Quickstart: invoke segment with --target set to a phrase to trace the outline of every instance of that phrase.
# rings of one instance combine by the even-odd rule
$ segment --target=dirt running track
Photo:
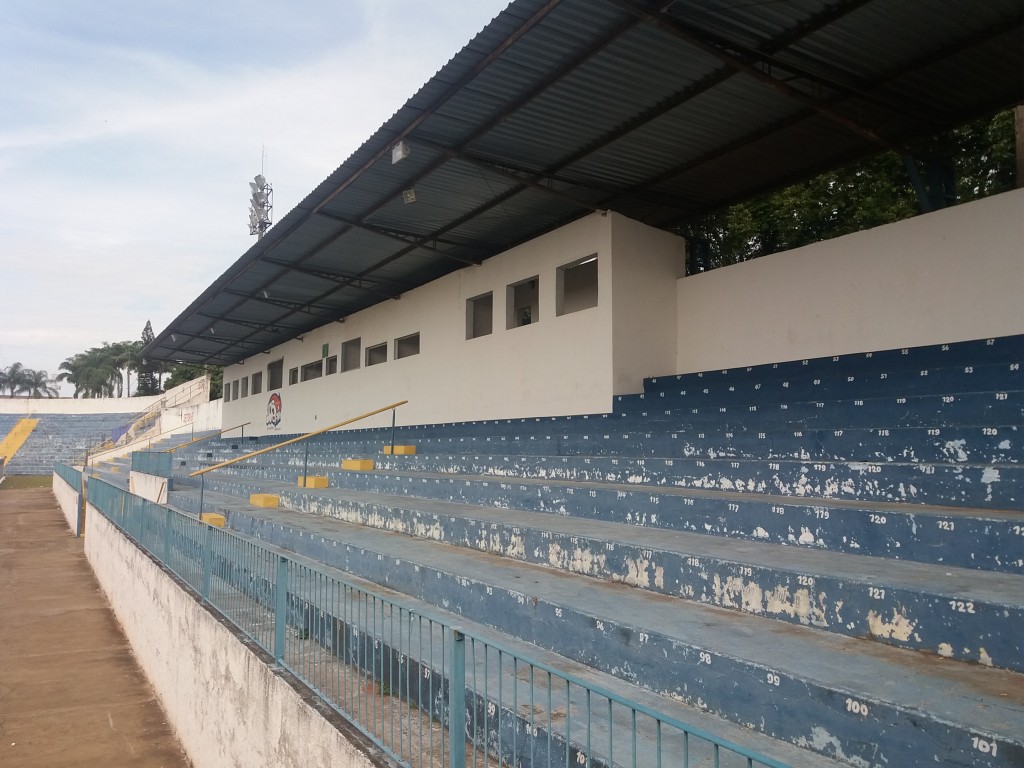
[[[82,540],[73,538],[49,489],[0,490],[0,765],[4,768],[121,767],[184,768],[190,765],[169,726],[159,702],[141,671],[85,558]]]

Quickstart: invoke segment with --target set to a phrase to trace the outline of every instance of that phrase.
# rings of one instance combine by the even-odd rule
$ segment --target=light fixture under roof
[[[408,204],[416,202],[416,193],[414,188],[410,188],[402,191],[402,198],[404,203]]]
[[[400,141],[392,147],[392,154],[391,158],[392,164],[396,164],[402,160],[409,156],[411,150],[408,144],[404,141]]]

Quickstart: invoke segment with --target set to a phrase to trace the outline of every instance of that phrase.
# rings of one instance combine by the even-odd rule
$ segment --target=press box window
[[[323,360],[319,360],[305,365],[301,367],[301,380],[303,382],[321,377],[323,374]]]
[[[337,374],[338,370],[338,356],[330,356],[325,360],[326,366],[325,375]]]
[[[299,379],[299,369],[296,367],[289,370],[289,385],[293,385],[298,383]]]
[[[263,376],[262,372],[252,373],[251,380],[251,391],[254,396],[262,392],[262,384]]]
[[[370,366],[387,362],[387,344],[383,343],[370,347],[366,348],[366,366]]]
[[[420,333],[415,333],[395,340],[395,360],[420,354]]]
[[[249,377],[248,376],[241,378],[240,394],[241,398],[246,398],[249,394]]]
[[[539,300],[538,275],[507,286],[506,307],[507,307],[506,328],[510,329],[532,324],[539,321]]]
[[[267,385],[268,391],[279,389],[283,386],[283,359],[270,363],[267,367]]]
[[[598,306],[598,263],[596,254],[559,267],[556,272],[556,315],[559,316]]]
[[[360,368],[361,362],[361,338],[355,338],[343,343],[341,349],[341,367],[342,371],[348,371]]]
[[[493,328],[493,293],[490,292],[468,299],[466,303],[466,338],[470,339],[490,335]]]

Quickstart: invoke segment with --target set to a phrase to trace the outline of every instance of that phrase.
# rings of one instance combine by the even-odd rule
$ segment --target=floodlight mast
[[[249,215],[249,227],[250,235],[256,235],[260,240],[270,227],[272,222],[271,216],[273,205],[273,193],[272,186],[261,173],[256,175],[249,185],[251,192]]]

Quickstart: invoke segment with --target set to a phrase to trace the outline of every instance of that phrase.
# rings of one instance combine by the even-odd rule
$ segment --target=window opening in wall
[[[331,356],[326,358],[325,375],[329,375],[334,374],[338,372],[338,356]]]
[[[366,348],[366,365],[370,366],[386,362],[387,360],[387,344],[385,343]]]
[[[360,368],[361,362],[361,338],[355,338],[343,343],[341,349],[341,361],[342,371],[348,371]]]
[[[395,340],[395,359],[399,359],[419,354],[420,350],[420,335],[418,332]]]
[[[268,391],[279,389],[283,386],[283,359],[268,364],[267,369],[267,387]]]
[[[489,292],[466,300],[466,338],[470,339],[492,334],[493,324],[493,293]]]
[[[298,367],[289,369],[289,385],[293,385],[298,383],[299,379],[299,371]]]
[[[306,381],[318,378],[323,375],[323,360],[318,360],[301,367],[301,381]]]
[[[249,393],[249,377],[247,376],[241,379],[240,393],[240,397],[244,398],[248,397]]]
[[[538,276],[534,276],[507,286],[506,307],[507,319],[506,328],[510,329],[532,324],[539,321],[539,298]]]
[[[234,380],[231,385],[231,399],[235,400],[239,399],[239,380]]]
[[[230,392],[231,388],[230,383],[226,383],[223,388],[223,401],[226,403],[231,401]]]
[[[251,375],[251,391],[254,396],[262,392],[262,384],[263,376],[262,372],[258,372]]]
[[[596,254],[559,267],[556,271],[556,315],[559,316],[598,306],[598,263]]]

